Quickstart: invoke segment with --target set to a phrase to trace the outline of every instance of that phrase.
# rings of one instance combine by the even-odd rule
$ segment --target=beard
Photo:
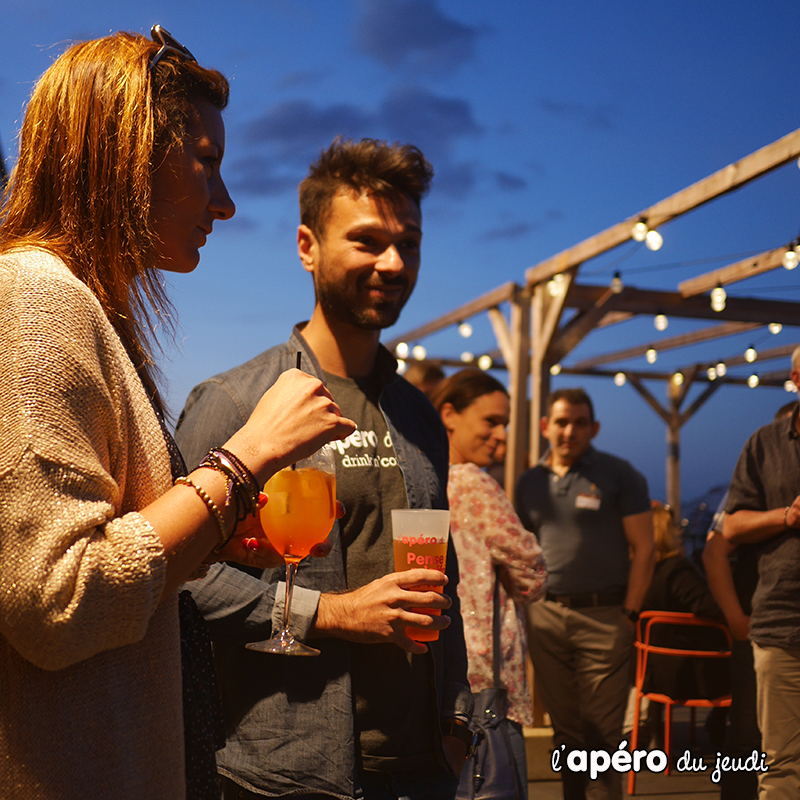
[[[315,289],[317,302],[327,317],[338,321],[347,323],[362,330],[381,330],[394,325],[413,290],[416,281],[405,275],[389,278],[366,274],[358,278],[354,284],[337,283],[326,278],[324,267],[318,271]],[[394,300],[382,300],[363,296],[371,288],[383,288],[401,289],[400,295]]]

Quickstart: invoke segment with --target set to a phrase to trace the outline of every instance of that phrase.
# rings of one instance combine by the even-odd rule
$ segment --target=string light
[[[759,378],[757,374],[753,373],[747,378],[747,383],[750,388],[756,388],[759,384]]]
[[[414,359],[419,360],[424,360],[427,355],[427,351],[425,347],[421,345],[416,345],[412,350],[412,354]]]
[[[652,251],[657,251],[663,246],[663,237],[657,230],[649,230],[646,235],[645,240],[645,246]]]
[[[460,335],[464,338],[468,338],[472,336],[473,332],[473,328],[471,324],[467,322],[462,322],[458,327],[458,331]]]
[[[405,360],[399,359],[397,362],[397,373],[401,375],[405,372],[407,368],[407,364]]]
[[[659,311],[654,318],[654,325],[657,331],[663,332],[668,326],[669,322],[667,317],[662,313],[664,312]]]
[[[557,297],[561,291],[561,287],[566,277],[561,273],[556,274],[548,281],[547,286],[548,294],[552,297]]]
[[[646,359],[649,364],[655,363],[657,356],[657,351],[651,347],[646,352]]]
[[[562,370],[562,367],[560,363],[552,364],[549,370],[551,375],[555,376],[560,374]]]
[[[634,224],[631,232],[631,236],[635,241],[640,242],[644,241],[648,232],[648,228],[645,220],[642,218]]]
[[[749,363],[754,362],[757,358],[757,352],[752,344],[745,352],[744,355],[745,360]]]
[[[782,331],[782,323],[773,322],[768,325],[768,329],[771,334],[776,335]]]
[[[397,344],[395,350],[395,354],[398,358],[403,359],[407,359],[409,352],[409,346],[406,342],[401,342]]]
[[[685,378],[682,372],[677,372],[673,374],[672,379],[673,384],[677,386],[681,386],[684,382]]]
[[[712,310],[716,312],[720,312],[724,310],[726,306],[727,293],[720,283],[718,283],[716,288],[712,289],[710,297]]]
[[[474,359],[474,354],[468,351],[461,352],[460,360],[464,363],[471,363]]]
[[[719,361],[716,366],[716,372],[719,377],[724,377],[727,372],[727,367],[723,361]]]
[[[621,279],[621,273],[617,270],[614,275],[610,286],[611,290],[614,294],[618,294],[622,292],[624,288],[624,285]]]
[[[493,359],[487,354],[483,354],[478,359],[477,364],[480,369],[485,371],[490,369],[493,365]]]
[[[717,372],[716,370],[713,366],[708,368],[707,372],[708,378],[710,381],[714,381],[717,377]]]
[[[794,382],[790,380],[786,380],[784,384],[785,391],[792,393],[797,393],[798,389]]]
[[[788,270],[792,270],[796,268],[800,262],[800,253],[799,255],[797,246],[790,245],[782,259],[782,266]]]
[[[614,377],[614,382],[616,386],[620,387],[625,384],[627,379],[625,374],[622,372],[617,372]]]

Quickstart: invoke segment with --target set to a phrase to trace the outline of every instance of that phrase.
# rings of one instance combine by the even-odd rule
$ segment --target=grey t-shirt
[[[519,480],[516,495],[517,510],[523,524],[537,535],[548,566],[548,590],[555,594],[576,594],[626,589],[629,570],[629,552],[622,521],[623,517],[642,513],[651,509],[646,479],[625,460],[591,448],[560,478],[547,464],[548,454],[533,468],[525,472]]]
[[[357,422],[358,430],[343,442],[335,442],[337,497],[344,502],[347,512],[340,524],[348,589],[356,589],[395,570],[391,529],[391,508],[408,508],[404,478],[398,465],[387,425],[378,404],[382,386],[376,375],[361,379],[349,379],[325,373],[326,385],[345,416]],[[412,656],[393,644],[353,644],[351,673],[354,701],[354,719],[361,768],[370,770],[401,771],[434,766],[435,704],[431,655]]]
[[[726,513],[731,514],[743,509],[761,511],[789,506],[800,493],[800,440],[795,427],[797,409],[791,418],[779,420],[756,431],[746,443],[735,469],[730,488]],[[800,648],[800,530],[787,530],[757,545],[758,567],[758,582],[752,601],[752,612],[750,620],[750,638],[761,646],[772,646],[790,649]]]

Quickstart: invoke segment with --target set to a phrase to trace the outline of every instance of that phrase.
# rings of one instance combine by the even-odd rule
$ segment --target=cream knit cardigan
[[[167,563],[159,537],[138,511],[168,489],[171,483],[169,459],[160,427],[131,361],[93,294],[59,259],[40,250],[17,250],[0,257],[0,798],[175,800],[185,796],[179,637],[176,597],[161,602]]]

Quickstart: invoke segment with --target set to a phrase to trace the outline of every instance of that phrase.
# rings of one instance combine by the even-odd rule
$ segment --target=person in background
[[[448,492],[451,514],[451,532],[459,557],[461,576],[459,587],[469,666],[468,676],[473,694],[493,686],[493,610],[495,574],[500,578],[501,628],[500,683],[508,691],[510,731],[521,798],[527,796],[527,772],[525,742],[522,727],[533,724],[530,689],[527,680],[525,661],[527,645],[524,623],[524,607],[544,596],[547,575],[541,549],[534,534],[524,529],[502,488],[483,470],[491,464],[498,447],[505,442],[509,413],[509,398],[505,387],[493,377],[478,369],[465,369],[444,380],[433,394],[432,401],[443,420],[450,442],[450,462]]]
[[[590,443],[599,431],[591,400],[582,388],[556,390],[548,397],[547,414],[540,422],[542,435],[551,446],[537,465],[520,476],[515,501],[521,522],[538,536],[548,567],[548,587],[545,599],[526,608],[529,651],[542,697],[553,724],[556,748],[614,751],[620,742],[629,687],[635,623],[652,576],[655,559],[650,501],[645,478],[626,461],[593,448]],[[573,800],[587,796],[621,798],[621,777],[612,771],[587,784],[587,774],[561,770],[562,786],[566,800]]]
[[[430,397],[437,387],[445,377],[445,374],[441,367],[436,364],[430,363],[423,363],[412,361],[408,366],[402,376],[410,383],[415,386],[426,395]]]
[[[229,219],[235,210],[219,171],[226,143],[221,113],[228,100],[228,83],[220,73],[200,66],[188,50],[157,25],[152,40],[127,32],[73,45],[52,64],[33,89],[20,135],[20,153],[3,206],[0,228],[0,577],[0,796],[6,799],[111,797],[124,800],[218,797],[213,747],[184,763],[184,725],[181,668],[178,587],[209,562],[223,559],[264,566],[280,561],[252,515],[259,503],[258,486],[284,465],[353,430],[319,381],[295,371],[261,399],[253,413],[224,443],[230,470],[196,469],[188,476],[165,426],[148,333],[153,315],[165,320],[168,307],[160,271],[191,273],[214,223]],[[186,782],[211,762],[211,784]],[[230,486],[236,503],[224,503]]]
[[[331,556],[299,564],[289,623],[297,639],[311,638],[322,654],[312,659],[281,658],[249,652],[243,644],[267,637],[283,616],[284,570],[266,570],[252,575],[231,567],[213,567],[208,577],[190,587],[209,625],[221,670],[228,739],[218,758],[226,797],[308,796],[445,800],[454,796],[472,734],[467,727],[472,707],[462,623],[457,593],[458,565],[453,546],[448,547],[446,576],[432,569],[395,573],[390,510],[402,508],[447,508],[447,436],[431,402],[397,373],[397,361],[380,343],[381,330],[394,324],[414,288],[421,262],[422,200],[432,180],[432,168],[417,147],[369,140],[335,140],[312,166],[300,186],[301,222],[296,235],[301,266],[313,277],[315,301],[311,319],[294,327],[289,340],[192,389],[175,436],[189,464],[237,428],[262,393],[301,355],[304,369],[323,379],[344,412],[358,423],[358,430],[335,448],[337,492],[348,512],[333,528]],[[442,631],[427,647],[407,637],[407,625]],[[414,590],[419,585],[444,586],[444,593]],[[439,609],[442,616],[427,615],[418,609]]]
[[[734,638],[731,660],[731,688],[732,700],[728,716],[729,720],[723,750],[728,756],[746,758],[761,747],[761,734],[758,726],[757,707],[757,689],[752,647],[749,637],[749,626],[753,594],[758,582],[758,544],[732,545],[722,534],[726,508],[729,496],[727,491],[714,517],[703,553],[703,562],[710,588],[722,610]],[[756,772],[733,771],[722,774],[720,800],[755,800],[758,793],[758,777]],[[773,421],[792,417],[797,407],[797,400],[783,405],[776,413]]]
[[[653,577],[642,605],[642,610],[682,612],[721,622],[725,620],[704,578],[684,554],[679,530],[668,507],[659,502],[653,501],[653,524],[657,558]],[[676,699],[695,698],[714,699],[730,693],[730,665],[727,660],[680,658],[653,654],[649,657],[644,691],[661,692]],[[721,631],[695,628],[680,628],[655,626],[650,640],[655,645],[679,649],[714,649],[727,650],[727,640]],[[725,709],[712,709],[706,724],[715,749],[721,748],[725,719]],[[661,724],[663,704],[653,702],[649,708],[649,726],[661,747],[663,733]]]

